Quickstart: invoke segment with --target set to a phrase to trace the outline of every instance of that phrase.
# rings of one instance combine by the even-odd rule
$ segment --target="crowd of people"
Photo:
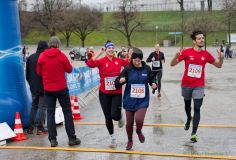
[[[115,45],[112,41],[108,40],[102,48],[98,52],[94,52],[93,48],[89,48],[86,65],[91,68],[98,68],[100,77],[99,96],[100,105],[104,115],[106,127],[110,136],[110,148],[116,148],[116,139],[113,121],[118,121],[118,125],[121,129],[124,125],[126,116],[126,124],[127,142],[126,149],[129,150],[133,148],[133,131],[134,121],[136,124],[136,131],[138,138],[141,143],[145,143],[145,137],[142,131],[146,112],[150,102],[149,86],[151,86],[153,95],[157,89],[157,97],[161,98],[161,82],[165,60],[164,54],[160,49],[160,45],[155,43],[155,50],[151,52],[145,62],[143,53],[141,49],[135,47],[131,47],[126,51],[124,46],[116,55],[115,49]],[[29,57],[26,64],[26,78],[29,83],[33,101],[30,118],[31,125],[28,130],[29,135],[33,133],[34,128],[37,128],[37,134],[47,134],[52,147],[58,146],[57,137],[57,132],[55,122],[55,116],[56,100],[58,99],[63,111],[65,119],[65,127],[70,146],[78,145],[82,142],[76,135],[72,116],[70,99],[65,77],[65,73],[72,73],[72,66],[66,56],[60,49],[60,41],[58,37],[54,36],[49,40],[49,45],[44,41],[39,41],[36,53]],[[200,109],[202,105],[204,96],[205,76],[205,63],[209,63],[220,69],[223,63],[224,55],[221,50],[217,50],[219,59],[215,59],[208,51],[202,49],[204,45],[204,34],[200,31],[193,31],[191,35],[193,47],[184,49],[177,53],[171,61],[170,65],[174,66],[182,61],[186,62],[181,86],[182,90],[182,95],[184,99],[185,109],[187,118],[184,129],[189,131],[191,120],[193,124],[190,140],[197,143],[198,138],[196,134],[200,120]],[[194,116],[191,115],[191,102],[193,98]],[[43,125],[45,117],[47,111],[47,127]],[[122,105],[125,111],[125,117],[122,113]],[[36,119],[36,113],[38,109],[40,113]],[[122,87],[125,83],[124,94],[122,91]],[[151,62],[151,67],[147,64]]]

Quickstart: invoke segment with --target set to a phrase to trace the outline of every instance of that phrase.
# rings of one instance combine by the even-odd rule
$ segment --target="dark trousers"
[[[106,122],[106,126],[108,130],[110,135],[114,133],[113,121],[111,120],[119,121],[121,119],[121,115],[122,99],[122,94],[106,94],[99,91],[99,98],[100,102],[105,118]]]
[[[32,106],[30,114],[30,122],[32,127],[35,127],[37,125],[38,128],[42,128],[45,121],[46,115],[46,111],[45,100],[43,95],[38,95],[32,94]]]
[[[161,84],[162,76],[163,72],[161,68],[160,70],[156,71],[153,71],[153,72],[156,77],[157,82],[158,86],[157,85],[158,89],[158,93],[160,93],[161,89]]]
[[[74,139],[76,138],[74,124],[72,116],[70,99],[68,89],[63,89],[65,90],[55,91],[45,91],[45,99],[47,110],[47,122],[49,137],[48,135],[49,140],[54,139],[56,139],[57,133],[55,121],[55,115],[56,103],[57,99],[58,99],[63,111],[65,122],[65,128],[69,139]]]

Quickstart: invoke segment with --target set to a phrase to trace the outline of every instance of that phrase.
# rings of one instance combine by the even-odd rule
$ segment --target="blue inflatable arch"
[[[31,96],[29,90],[26,86],[21,50],[20,26],[18,8],[18,0],[1,0],[0,7],[0,68],[0,123],[7,122],[9,126],[14,127],[15,113],[20,112],[22,122],[23,126],[27,126],[29,122],[29,117],[31,105]]]

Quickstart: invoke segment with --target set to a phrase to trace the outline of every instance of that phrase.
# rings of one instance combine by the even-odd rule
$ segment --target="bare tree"
[[[180,10],[183,11],[184,11],[184,0],[177,0],[177,2],[178,2],[180,6]]]
[[[188,31],[191,32],[194,30],[201,30],[203,33],[205,37],[205,50],[206,48],[207,40],[207,36],[209,33],[218,31],[218,29],[220,26],[220,22],[219,22],[214,19],[213,13],[209,12],[198,12],[191,22],[188,23]]]
[[[74,16],[76,17],[74,23],[74,32],[80,39],[82,43],[82,47],[84,47],[85,43],[85,41],[86,37],[97,29],[100,25],[102,21],[102,13],[95,9],[90,9],[89,7],[85,6],[80,6],[78,10],[76,12]]]
[[[31,13],[26,11],[24,11],[20,9],[19,8],[20,23],[21,34],[22,38],[23,38],[28,35],[28,34],[32,28],[33,27],[32,25],[34,24],[30,23],[28,23],[32,21],[32,17],[33,18]]]
[[[69,7],[69,8],[64,10],[61,15],[62,17],[60,18],[62,18],[58,23],[58,24],[57,28],[59,32],[61,32],[64,37],[65,37],[66,41],[66,47],[69,47],[70,42],[70,38],[72,34],[74,31],[74,21],[76,21],[77,20],[74,15],[75,13],[75,9],[74,11],[73,7]]]
[[[35,0],[34,11],[34,19],[40,23],[48,32],[50,35],[51,36],[56,35],[56,28],[59,20],[60,21],[62,17],[63,10],[69,6],[73,2],[70,0]]]
[[[212,0],[207,0],[208,7],[208,11],[212,11]]]
[[[227,26],[227,30],[229,42],[230,46],[231,44],[231,32],[234,19],[235,21],[236,11],[236,0],[224,0],[223,5],[223,7],[226,19],[225,18]]]
[[[131,43],[131,37],[133,33],[138,27],[142,27],[144,23],[138,13],[135,5],[133,4],[134,0],[121,0],[122,2],[118,12],[114,12],[113,14],[114,20],[113,25],[112,23],[111,28],[118,31],[123,34],[126,38],[128,43],[128,46],[132,46]]]

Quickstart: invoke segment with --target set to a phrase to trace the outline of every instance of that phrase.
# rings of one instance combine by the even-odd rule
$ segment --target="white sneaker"
[[[116,140],[114,136],[115,135],[111,135],[111,142],[109,147],[112,148],[116,148],[116,144],[117,146],[116,141]]]
[[[121,128],[123,127],[125,122],[124,119],[123,113],[121,111],[121,118],[118,122],[118,127]]]

